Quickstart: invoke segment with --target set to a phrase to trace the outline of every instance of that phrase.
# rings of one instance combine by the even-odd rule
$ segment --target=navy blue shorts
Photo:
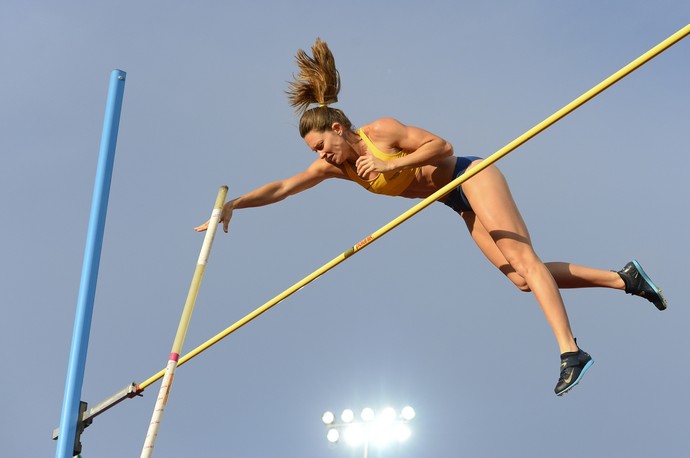
[[[472,211],[471,206],[460,185],[448,194],[444,204],[448,206],[457,212],[468,211]],[[468,156],[466,157],[457,157],[453,175],[453,180],[463,174],[474,160],[483,159],[475,156]]]

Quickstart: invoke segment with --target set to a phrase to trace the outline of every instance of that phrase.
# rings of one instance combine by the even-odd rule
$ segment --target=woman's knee
[[[524,277],[517,273],[515,269],[510,265],[506,265],[499,268],[504,274],[517,288],[519,290],[523,292],[532,292]]]
[[[545,268],[543,264],[534,251],[530,247],[527,249],[522,249],[504,253],[505,256],[518,279],[513,281],[520,290],[527,292],[531,291],[528,282],[532,275],[541,271],[541,268]]]

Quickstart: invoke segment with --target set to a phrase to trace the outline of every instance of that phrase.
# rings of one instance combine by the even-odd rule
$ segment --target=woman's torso
[[[396,194],[402,197],[413,198],[424,198],[429,196],[452,180],[453,176],[456,158],[453,156],[441,158],[435,163],[417,167],[414,171],[408,169],[411,176],[413,176],[406,187],[400,192]],[[414,152],[397,149],[376,142],[375,139],[367,138],[367,143],[372,145],[366,148],[376,156],[388,155],[392,158],[400,156],[401,154],[409,154]],[[355,164],[348,164],[341,167],[344,178],[354,181],[367,188],[367,183],[362,183],[362,181],[371,183],[375,181],[380,173],[373,172],[364,177],[353,177],[353,170],[357,170]],[[375,155],[371,150],[374,148],[378,150]],[[366,138],[366,134],[363,131],[361,136]],[[360,131],[367,130],[365,125]]]

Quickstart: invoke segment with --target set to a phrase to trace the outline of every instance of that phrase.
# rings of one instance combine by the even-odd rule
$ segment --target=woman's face
[[[349,144],[345,142],[342,136],[344,130],[338,125],[332,129],[321,132],[313,130],[306,134],[304,138],[305,142],[309,148],[317,153],[321,159],[335,165],[342,165],[352,153],[352,149]]]

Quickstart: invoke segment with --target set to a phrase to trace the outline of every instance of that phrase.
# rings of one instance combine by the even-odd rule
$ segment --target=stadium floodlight
[[[404,442],[410,438],[411,432],[410,428],[405,424],[397,424],[394,430],[395,438],[400,442]]]
[[[362,410],[362,411],[360,415],[361,419],[365,422],[370,422],[374,420],[375,418],[375,414],[374,410],[368,407],[367,407]]]
[[[414,418],[416,414],[414,410],[411,406],[406,406],[402,409],[401,413],[401,417],[406,421],[410,421]]]
[[[331,443],[336,443],[339,441],[340,435],[338,429],[334,428],[329,428],[327,434],[327,440]]]
[[[351,423],[354,419],[354,412],[350,409],[344,409],[341,415],[341,419],[343,423]]]
[[[394,422],[396,419],[396,412],[394,408],[390,407],[385,407],[387,408],[384,408],[380,415],[380,420],[387,423]]]
[[[335,419],[335,417],[334,413],[330,411],[326,411],[322,416],[322,420],[325,425],[329,425],[334,423]]]
[[[361,423],[353,423],[345,428],[343,436],[347,444],[353,447],[357,447],[361,445],[366,440],[367,432]]]

